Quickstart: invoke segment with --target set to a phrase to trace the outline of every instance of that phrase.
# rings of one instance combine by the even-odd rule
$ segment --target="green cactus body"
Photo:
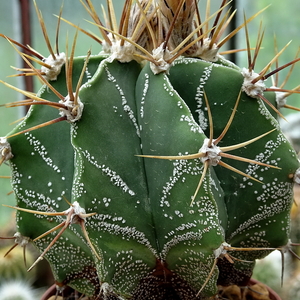
[[[89,235],[101,258],[97,265],[100,281],[111,284],[116,290],[129,295],[141,279],[155,267],[156,256],[154,231],[147,193],[147,184],[142,159],[135,156],[141,153],[139,131],[136,115],[136,109],[134,92],[137,77],[140,71],[140,66],[134,62],[121,64],[117,60],[111,63],[103,60],[94,78],[83,87],[79,95],[84,105],[85,114],[72,128],[72,144],[75,150],[75,172],[73,190],[73,199],[79,202],[81,206],[90,212],[96,211],[97,215],[88,222]]]
[[[217,176],[224,191],[224,201],[227,209],[228,225],[225,230],[226,242],[235,247],[256,248],[276,248],[287,244],[289,229],[289,215],[293,190],[293,175],[298,167],[297,155],[289,143],[280,131],[278,123],[271,114],[275,111],[266,108],[260,99],[254,99],[242,93],[234,119],[227,133],[219,145],[234,145],[245,140],[249,140],[270,130],[277,129],[250,145],[236,150],[230,153],[241,157],[245,157],[280,167],[281,170],[250,164],[235,160],[227,160],[230,165],[248,174],[261,181],[261,183],[236,174],[229,170],[219,166],[215,167]],[[194,117],[208,135],[208,121],[203,94],[204,90],[210,103],[214,123],[214,131],[216,137],[222,132],[230,116],[231,109],[235,104],[243,79],[241,72],[221,65],[213,65],[202,61],[185,59],[177,62],[170,72],[170,80],[178,92],[186,101],[190,107]],[[219,282],[229,284],[233,277],[238,276],[242,282],[245,275],[249,276],[254,265],[249,262],[265,257],[270,251],[263,251],[237,252],[231,254],[237,258],[248,261],[248,263],[238,262],[233,265],[225,262],[223,267],[221,261],[219,268],[224,268],[222,273],[235,273],[227,278],[221,278]],[[269,92],[268,98],[277,98]],[[240,271],[243,275],[237,275]],[[185,71],[189,67],[189,72]],[[225,76],[229,80],[224,80]]]
[[[16,149],[11,160],[12,176],[12,183],[19,207],[41,211],[51,212],[67,210],[69,206],[63,198],[71,199],[72,185],[74,173],[74,151],[70,141],[70,125],[66,122],[61,122],[57,124],[10,138],[9,141],[12,147]],[[72,283],[78,281],[77,276],[91,278],[81,282],[78,288],[88,287],[87,294],[93,294],[98,286],[95,265],[88,247],[77,228],[73,227],[65,233],[61,240],[48,254],[49,260],[58,282]],[[63,217],[56,218],[26,213],[19,210],[17,218],[17,230],[24,236],[34,239],[64,221]],[[58,117],[57,110],[46,105],[36,105],[31,107],[25,119],[10,134],[35,126]],[[63,95],[67,94],[64,70],[60,75],[58,80],[51,84]],[[57,96],[45,86],[37,93],[40,97],[54,102],[58,101]],[[79,58],[74,60],[73,71],[75,84],[77,82],[83,65],[84,58]],[[92,76],[103,57],[93,57],[89,62],[87,76]],[[53,240],[53,235],[36,241],[36,246],[42,251]],[[30,163],[33,157],[37,164]],[[55,258],[53,264],[51,257]],[[87,280],[88,284],[84,284]]]
[[[191,205],[193,195],[196,189],[204,167],[199,160],[180,160],[171,161],[158,159],[154,160],[145,158],[145,169],[148,185],[150,202],[154,225],[156,229],[156,238],[161,260],[165,261],[168,268],[185,280],[197,291],[201,288],[202,282],[194,277],[195,269],[201,278],[207,278],[215,259],[214,250],[220,246],[224,239],[220,225],[216,197],[222,201],[223,193],[217,181],[216,183],[208,173],[201,189]],[[155,76],[150,68],[145,67],[141,73],[137,82],[137,89],[136,96],[138,108],[138,116],[141,132],[142,150],[143,154],[160,155],[167,153],[171,155],[177,155],[197,152],[206,137],[197,123],[193,120],[190,111],[183,100],[172,86],[164,73]],[[170,113],[173,117],[168,120]],[[213,292],[213,287],[209,288]]]
[[[293,177],[289,176],[297,171],[298,165],[295,152],[280,131],[278,122],[271,115],[261,100],[252,98],[242,93],[236,114],[228,131],[220,143],[220,146],[235,145],[245,140],[250,140],[271,130],[276,129],[251,145],[235,150],[232,154],[253,159],[279,167],[284,166],[281,170],[270,168],[263,166],[247,164],[236,160],[229,164],[261,181],[260,183],[235,174],[226,168],[216,167],[216,172],[224,191],[228,217],[228,226],[226,232],[226,241],[234,246],[257,247],[276,247],[287,243],[287,233],[289,229],[289,223],[288,219],[291,203]],[[170,69],[170,80],[177,90],[191,107],[194,117],[208,134],[208,122],[203,95],[204,90],[209,101],[214,122],[214,132],[216,137],[222,132],[230,116],[231,110],[234,106],[243,81],[243,77],[240,72],[220,65],[214,65],[198,60],[192,60],[189,64],[186,58]],[[269,223],[276,227],[276,235],[267,229]],[[185,73],[185,77],[179,75]],[[254,236],[259,237],[255,241]],[[244,211],[240,212],[242,206]],[[268,198],[273,200],[268,202]]]
[[[61,101],[46,84],[36,96],[52,102],[45,105],[32,105],[25,119],[6,137],[14,157],[10,155],[8,144],[0,140],[1,160],[11,160],[12,182],[19,209],[30,209],[37,213],[19,210],[17,218],[18,232],[33,242],[50,263],[58,286],[69,285],[94,299],[180,299],[184,300],[209,298],[217,294],[217,283],[248,283],[256,258],[263,258],[271,249],[288,245],[289,213],[292,201],[293,178],[299,165],[295,152],[283,135],[271,109],[258,97],[249,96],[245,86],[245,71],[213,53],[215,63],[197,58],[179,57],[169,64],[166,57],[172,57],[167,48],[157,47],[148,62],[134,61],[132,57],[141,60],[141,53],[131,45],[135,51],[128,59],[126,46],[106,45],[111,53],[70,59],[68,64],[51,84],[63,96],[70,94],[70,84],[66,78],[71,66],[74,88],[78,83],[86,59],[88,61],[81,86],[73,101],[74,107],[67,107],[67,97]],[[54,107],[57,102],[69,109],[60,110],[63,121],[30,132],[30,128],[59,117]],[[233,262],[226,261],[227,249],[235,250],[232,255],[244,261]],[[268,92],[267,99],[275,100],[275,92]],[[226,134],[215,143],[226,127]],[[44,236],[53,227],[56,231]],[[234,157],[225,156],[228,150]],[[14,134],[29,129],[25,134]],[[241,162],[237,157],[249,159]],[[153,7],[147,6],[151,15]],[[54,240],[53,246],[44,250]],[[153,16],[153,29],[156,24]]]

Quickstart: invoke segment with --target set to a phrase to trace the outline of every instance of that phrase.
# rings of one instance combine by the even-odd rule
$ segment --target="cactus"
[[[28,99],[7,104],[8,107],[31,105],[28,113],[15,129],[0,140],[0,162],[10,162],[13,188],[16,197],[17,223],[18,244],[31,241],[42,253],[30,269],[44,257],[49,261],[59,290],[68,285],[93,299],[204,299],[217,295],[217,284],[248,284],[256,259],[261,259],[275,249],[290,250],[293,244],[289,240],[289,214],[293,197],[292,190],[294,181],[299,181],[299,163],[295,152],[282,133],[277,120],[280,96],[299,92],[266,86],[265,80],[280,69],[268,74],[271,64],[276,61],[280,53],[258,74],[253,71],[261,42],[259,37],[253,60],[248,46],[249,68],[240,68],[220,55],[219,50],[238,30],[246,26],[255,16],[245,20],[244,24],[220,41],[221,36],[233,15],[226,12],[228,3],[223,1],[218,11],[201,23],[195,1],[126,1],[120,23],[120,28],[116,28],[114,11],[110,1],[107,20],[101,22],[91,1],[87,0],[83,4],[103,36],[101,40],[59,16],[59,20],[63,20],[78,28],[71,50],[67,49],[65,54],[53,51],[49,43],[50,56],[46,59],[32,49],[4,36],[27,63],[31,72],[45,84],[36,94],[20,90],[2,81],[6,85],[24,94]],[[98,40],[102,45],[101,54],[73,57],[79,32]],[[22,52],[23,47],[40,60],[41,70],[37,70]],[[47,34],[40,12],[36,9],[47,41]],[[215,19],[212,29],[208,26],[210,19]],[[286,66],[294,64],[300,59],[296,59]]]
[[[3,282],[0,286],[0,293],[1,299],[6,300],[13,300],[11,299],[18,300],[25,300],[38,299],[40,293],[36,290],[34,290],[28,282],[19,280],[10,280],[12,281]]]

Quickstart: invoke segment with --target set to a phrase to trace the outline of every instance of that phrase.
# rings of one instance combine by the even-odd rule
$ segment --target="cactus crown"
[[[101,21],[91,0],[81,1],[103,37],[101,39],[64,19],[61,12],[57,18],[77,28],[71,51],[67,48],[64,54],[52,49],[40,11],[34,2],[50,54],[48,58],[2,34],[28,65],[25,75],[36,75],[45,85],[35,94],[20,90],[2,81],[5,85],[22,93],[28,98],[19,102],[7,103],[7,107],[30,106],[28,113],[12,132],[0,139],[0,163],[9,162],[12,172],[12,185],[17,201],[17,234],[16,243],[25,247],[22,241],[31,241],[42,253],[31,268],[44,257],[50,262],[59,290],[67,284],[94,299],[205,299],[217,294],[217,284],[247,284],[256,260],[262,258],[275,249],[288,250],[295,245],[288,240],[290,225],[289,214],[292,202],[293,181],[298,175],[299,162],[293,149],[282,133],[277,120],[280,99],[298,91],[266,86],[265,80],[283,68],[295,65],[299,58],[269,73],[270,66],[276,62],[281,52],[259,73],[254,73],[255,63],[261,46],[263,34],[260,30],[252,58],[246,25],[261,12],[244,21],[242,25],[222,39],[223,34],[235,13],[228,10],[230,2],[223,0],[218,11],[202,20],[195,0],[179,0],[126,1],[118,27],[112,3],[108,0],[108,12]],[[220,55],[220,48],[244,26],[248,43],[248,68],[240,68]],[[74,52],[79,32],[86,34],[102,44],[102,52],[93,56],[89,50],[85,57],[75,57]],[[34,67],[31,60],[41,64],[40,70]],[[28,50],[32,55],[25,55],[21,50]]]

